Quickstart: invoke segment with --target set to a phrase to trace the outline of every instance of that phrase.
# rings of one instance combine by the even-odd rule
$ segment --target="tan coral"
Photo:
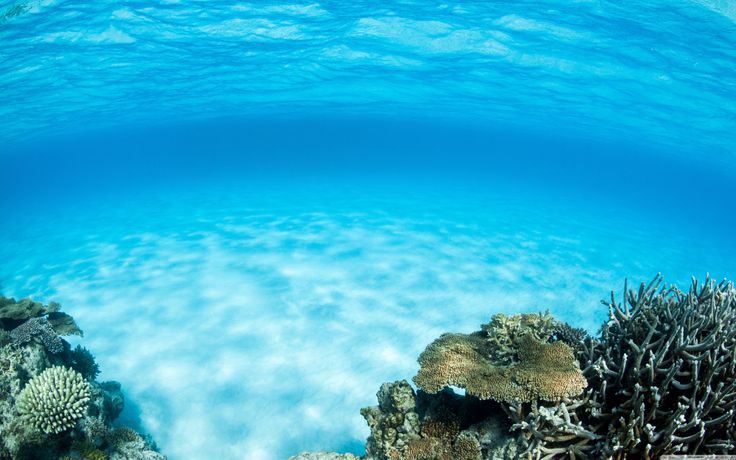
[[[482,399],[492,399],[500,402],[529,401],[536,399],[555,400],[580,394],[586,386],[586,382],[574,359],[572,349],[561,342],[543,343],[531,335],[526,335],[516,340],[516,363],[508,365],[500,364],[490,358],[495,346],[485,339],[481,333],[468,334],[445,334],[428,346],[419,358],[420,370],[413,380],[421,388],[430,393],[436,393],[448,385],[454,385],[465,389],[467,393]]]
[[[421,433],[422,437],[428,437],[444,439],[452,439],[456,437],[460,430],[460,426],[457,420],[449,420],[445,421],[435,420],[425,420],[421,426]]]
[[[430,437],[413,440],[406,446],[403,452],[402,460],[481,460],[481,446],[477,439],[470,435],[460,434],[455,440],[451,439]]]
[[[534,314],[522,314],[509,316],[502,314],[497,314],[492,317],[490,322],[481,326],[482,331],[486,334],[486,338],[492,346],[489,350],[489,356],[496,364],[512,364],[516,358],[517,340],[522,337],[528,335],[542,342],[547,342],[557,329],[559,324],[549,312]]]
[[[422,389],[430,393],[436,393],[448,385],[453,385],[464,388],[473,394],[482,393],[483,382],[490,382],[498,379],[498,370],[486,356],[489,350],[489,345],[480,334],[443,334],[440,338],[431,343],[419,357],[420,369],[418,374],[413,380]]]
[[[526,335],[519,344],[519,364],[513,367],[513,377],[519,385],[529,389],[531,396],[548,401],[558,401],[563,399],[580,395],[586,387],[587,382],[574,359],[573,350],[561,341],[548,344],[540,342]]]

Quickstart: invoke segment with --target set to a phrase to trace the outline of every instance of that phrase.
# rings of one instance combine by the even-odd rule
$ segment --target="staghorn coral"
[[[600,342],[590,344],[587,356],[586,374],[593,390],[590,403],[592,415],[591,423],[605,439],[601,451],[603,455],[614,458],[657,458],[662,455],[678,452],[693,454],[720,454],[733,453],[736,443],[734,428],[734,410],[736,406],[736,290],[731,282],[725,281],[717,284],[707,278],[701,286],[694,278],[688,292],[681,291],[675,286],[665,287],[659,274],[649,285],[641,284],[637,291],[624,289],[624,300],[619,304],[612,292],[610,301],[604,302],[609,308],[609,321],[603,326]]]
[[[583,408],[588,408],[590,390],[587,390],[585,395],[579,398],[565,398],[557,404],[551,405],[542,401],[533,401],[529,403],[510,403],[502,406],[512,422],[511,431],[519,432],[517,447],[520,457],[529,458],[541,458],[550,459],[562,457],[573,459],[581,459],[598,458],[593,454],[597,449],[597,443],[602,437],[589,430],[586,423],[580,418]]]
[[[90,398],[89,385],[79,373],[71,369],[60,366],[53,366],[32,379],[21,392],[17,402],[17,409],[21,416],[28,424],[45,433],[60,433],[73,427],[78,419],[83,416]]]
[[[666,454],[732,454],[736,445],[734,414],[736,406],[736,291],[730,282],[715,283],[708,279],[701,286],[695,279],[687,293],[674,286],[665,287],[660,274],[650,284],[641,284],[637,291],[624,287],[624,301],[619,303],[612,292],[610,301],[603,302],[609,307],[609,320],[603,327],[599,339],[586,338],[576,352],[589,386],[583,396],[567,399],[557,405],[510,404],[505,407],[514,424],[513,428],[520,432],[520,444],[528,456],[550,458],[564,455],[569,458],[654,459]]]
[[[558,322],[553,334],[553,339],[564,343],[571,347],[576,353],[583,350],[585,342],[592,338],[590,336],[583,328],[576,328],[567,323]]]
[[[487,341],[482,333],[468,334],[445,334],[428,346],[419,358],[420,369],[413,381],[423,390],[434,393],[449,385],[455,385],[465,389],[468,394],[484,399],[507,402],[530,401],[534,399],[555,400],[578,395],[584,390],[586,383],[569,347],[562,342],[548,343],[541,342],[531,334],[526,334],[515,340],[515,360],[509,365],[504,364],[511,359],[505,356],[500,364],[489,357],[494,354],[495,342]]]
[[[43,317],[32,318],[14,329],[10,332],[10,337],[13,343],[17,345],[21,345],[28,342],[33,341],[43,344],[46,349],[51,353],[61,353],[64,349],[63,341],[54,330],[47,319]]]

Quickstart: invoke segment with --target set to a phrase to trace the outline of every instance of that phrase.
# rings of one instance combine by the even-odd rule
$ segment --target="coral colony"
[[[478,331],[470,334],[444,333],[419,356],[420,370],[413,380],[419,389],[415,391],[406,380],[383,384],[377,394],[379,405],[360,410],[370,428],[364,460],[591,459],[655,459],[667,454],[724,454],[736,452],[736,428],[733,415],[736,404],[736,290],[731,282],[716,283],[708,279],[701,285],[694,280],[688,292],[665,286],[660,275],[648,285],[642,284],[638,290],[624,289],[624,298],[619,302],[613,294],[607,304],[610,313],[597,338],[553,318],[550,314],[496,315]],[[300,453],[291,460],[358,460],[353,454],[321,453]],[[457,394],[450,386],[465,389],[465,395]]]
[[[39,460],[163,460],[164,456],[158,453],[150,440],[127,427],[112,428],[111,424],[121,413],[124,403],[120,385],[116,382],[96,382],[99,368],[91,353],[79,345],[73,350],[61,335],[83,335],[71,316],[58,311],[60,306],[54,302],[47,305],[27,299],[18,301],[0,296],[0,459]]]
[[[606,301],[610,314],[596,339],[548,314],[497,315],[472,334],[447,333],[432,342],[419,357],[420,372],[413,378],[417,391],[405,380],[383,384],[377,394],[379,405],[360,410],[371,430],[362,460],[587,459],[655,459],[667,454],[733,454],[736,436],[733,418],[736,399],[736,290],[731,282],[694,281],[687,293],[665,285],[660,275],[636,291],[624,288],[624,299]],[[163,460],[151,441],[130,428],[110,426],[123,409],[123,397],[118,382],[96,382],[99,368],[90,352],[79,345],[73,351],[62,335],[83,334],[71,317],[59,311],[59,305],[0,297],[0,459]],[[354,454],[301,453],[291,460],[358,460]],[[450,386],[463,388],[465,395],[456,393]]]

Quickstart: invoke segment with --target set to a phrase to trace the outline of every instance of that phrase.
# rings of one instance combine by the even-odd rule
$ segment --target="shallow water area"
[[[690,274],[710,272],[717,278],[733,271],[732,243],[702,239],[696,228],[688,229],[681,221],[647,218],[643,211],[611,201],[604,207],[566,199],[564,190],[514,186],[496,179],[461,181],[429,175],[415,177],[315,175],[304,174],[234,181],[223,178],[143,186],[114,194],[30,204],[25,216],[3,226],[1,277],[6,294],[58,300],[86,332],[83,342],[102,362],[102,378],[121,380],[129,401],[123,420],[148,430],[171,459],[207,457],[269,459],[285,458],[302,450],[332,449],[360,454],[367,429],[357,409],[376,403],[373,396],[382,382],[412,377],[417,371],[416,356],[432,340],[445,331],[473,331],[493,314],[550,311],[559,318],[595,332],[608,313],[599,301],[626,279],[644,282],[660,271],[672,282],[687,283]]]
[[[594,334],[609,313],[599,301],[628,280],[634,287],[659,273],[684,288],[692,276],[735,277],[736,117],[736,8],[728,1],[525,0],[516,2],[430,2],[419,0],[368,2],[260,2],[180,0],[161,1],[0,0],[0,290],[4,295],[60,302],[86,332],[81,342],[94,353],[102,367],[101,378],[121,381],[128,401],[121,422],[150,433],[169,459],[278,460],[308,449],[362,453],[368,429],[358,409],[376,403],[374,395],[383,382],[413,377],[419,352],[442,332],[472,332],[495,313],[549,312]]]

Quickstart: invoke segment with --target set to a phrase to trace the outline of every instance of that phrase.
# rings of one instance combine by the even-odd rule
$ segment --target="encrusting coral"
[[[9,335],[12,341],[17,345],[21,345],[34,340],[42,344],[51,353],[59,353],[64,350],[63,342],[51,325],[47,318],[42,317],[32,318],[10,331]]]
[[[610,316],[596,339],[585,331],[555,320],[548,313],[536,315],[496,316],[478,332],[470,334],[443,334],[419,356],[420,370],[414,380],[420,389],[417,393],[405,382],[384,384],[379,392],[379,406],[361,410],[371,429],[364,460],[525,459],[656,459],[667,454],[735,454],[736,446],[736,290],[731,282],[716,283],[708,279],[701,285],[695,279],[687,293],[665,284],[659,274],[652,282],[630,291],[625,285],[623,303],[612,294],[607,304]],[[387,394],[404,401],[401,405],[386,404]],[[456,395],[448,385],[463,387],[467,395]]]
[[[17,403],[18,411],[23,418],[35,428],[49,434],[65,431],[73,427],[86,411],[86,405],[90,398],[89,384],[84,379],[82,375],[72,369],[60,366],[53,366],[31,379],[20,394]]]

